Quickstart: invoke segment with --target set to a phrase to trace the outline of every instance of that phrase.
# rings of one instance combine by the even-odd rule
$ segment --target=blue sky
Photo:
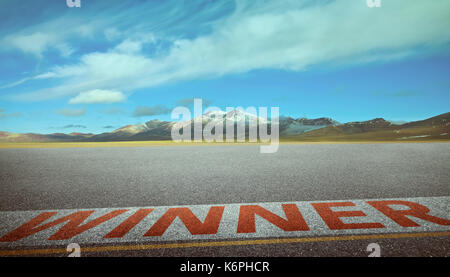
[[[124,1],[81,0],[82,8],[68,8],[65,0],[42,1],[32,0],[0,0],[0,131],[49,133],[60,132],[103,132],[129,124],[141,123],[153,119],[170,120],[170,110],[180,104],[185,104],[194,97],[201,98],[211,105],[219,107],[278,106],[282,115],[313,118],[330,117],[340,122],[368,120],[377,117],[398,121],[419,120],[450,111],[450,19],[450,0],[420,1],[383,0],[380,8],[368,8],[365,0],[351,1],[314,1],[310,0],[282,1]]]

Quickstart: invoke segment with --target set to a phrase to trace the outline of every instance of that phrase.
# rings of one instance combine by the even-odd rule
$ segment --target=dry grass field
[[[258,143],[242,142],[238,143],[220,142],[210,143],[212,142],[181,142],[179,143],[171,141],[125,141],[121,142],[4,142],[0,143],[0,149],[32,148],[84,148],[107,147],[146,147],[169,146],[200,146],[225,145],[229,146],[250,145],[263,145],[267,143]],[[406,140],[371,140],[360,138],[331,137],[327,138],[315,139],[308,140],[306,139],[301,141],[285,139],[280,141],[280,145],[287,144],[361,144],[384,143],[441,143],[450,142],[448,139],[440,139],[426,140],[422,138]]]

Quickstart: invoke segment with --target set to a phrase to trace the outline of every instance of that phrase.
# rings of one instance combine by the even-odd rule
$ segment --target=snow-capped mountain
[[[271,121],[269,119],[260,117],[255,114],[238,109],[234,109],[228,112],[220,110],[214,111],[210,111],[189,121],[190,122],[201,122],[205,124],[213,122],[218,122],[226,120],[228,121],[232,121],[235,123],[247,123],[253,120],[260,124],[265,124]]]
[[[292,139],[304,139],[321,138],[333,136],[368,136],[373,133],[382,138],[393,139],[426,135],[427,138],[448,139],[450,132],[450,112],[424,120],[402,124],[394,124],[381,118],[360,122],[352,122],[340,124],[332,119],[323,117],[315,119],[284,117],[279,117],[279,130],[281,138]],[[235,127],[238,123],[245,123],[247,134],[250,119],[253,119],[261,123],[267,123],[269,132],[271,128],[271,120],[259,117],[250,113],[237,109],[230,111],[211,111],[193,119],[182,122],[161,121],[156,119],[141,124],[127,125],[110,132],[101,133],[96,135],[79,133],[64,134],[60,133],[50,134],[35,134],[31,133],[21,134],[0,132],[0,142],[41,142],[64,141],[133,141],[156,140],[171,140],[171,128],[176,124],[190,125],[192,129],[195,122],[201,122],[202,127],[214,125],[222,120],[226,131],[226,120],[232,120]]]
[[[175,122],[163,121],[156,119],[143,123],[124,126],[115,130],[95,135],[91,134],[72,136],[60,134],[60,136],[50,135],[43,135],[25,136],[17,134],[20,138],[14,140],[27,141],[34,141],[39,137],[39,141],[56,141],[60,140],[67,141],[73,140],[80,141],[131,141],[135,140],[139,141],[148,140],[171,140],[171,131],[173,126],[177,123],[177,129],[185,126],[190,126],[192,135],[195,123],[201,123],[203,128],[206,126],[214,126],[218,124],[222,121],[224,130],[226,132],[226,122],[232,121],[235,128],[239,124],[245,124],[245,128],[246,136],[248,136],[248,127],[251,122],[262,124],[267,124],[267,128],[270,133],[271,127],[271,119],[261,117],[241,109],[235,109],[230,111],[214,110],[192,119],[180,122]],[[287,136],[299,134],[336,123],[336,122],[330,119],[307,119],[305,118],[295,119],[288,117],[279,117],[280,136]],[[13,135],[4,135],[1,139],[8,140],[12,140]]]

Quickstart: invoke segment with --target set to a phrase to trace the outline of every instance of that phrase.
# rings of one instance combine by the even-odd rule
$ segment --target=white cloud
[[[122,92],[113,90],[106,90],[94,89],[94,90],[83,92],[79,94],[75,97],[70,99],[69,102],[71,104],[88,104],[109,103],[115,103],[124,101],[126,98]]]
[[[115,49],[117,52],[126,53],[138,53],[141,51],[142,47],[142,43],[138,41],[135,41],[127,39],[115,47]]]
[[[41,54],[52,42],[54,40],[51,35],[46,34],[39,32],[27,35],[20,35],[8,37],[6,39],[12,46],[17,48],[21,50],[26,53],[30,53],[35,55],[40,56]]]
[[[63,42],[56,36],[52,34],[39,32],[34,32],[36,33],[14,35],[6,37],[2,42],[14,48],[16,48],[26,53],[34,55],[41,58],[43,53],[50,48],[53,48],[59,51],[61,55],[65,57],[69,56],[73,53],[74,49],[67,44]]]
[[[101,29],[108,23],[97,20],[87,23],[80,17],[71,17],[63,16],[52,20],[35,25],[31,25],[17,32],[7,35],[0,39],[0,50],[6,50],[17,49],[25,53],[34,55],[39,58],[42,58],[47,50],[52,49],[56,49],[61,55],[66,57],[71,55],[75,50],[67,41],[76,38],[88,38],[92,36],[96,29]]]
[[[128,38],[123,41],[115,47],[112,51],[113,52],[123,53],[130,54],[136,54],[140,53],[144,45],[145,44],[149,43],[153,43],[157,40],[156,39],[153,34],[143,34],[133,38]]]
[[[75,94],[80,91],[89,91],[101,87],[111,87],[123,91],[131,91],[135,89],[155,86],[167,82],[242,73],[257,69],[276,69],[296,71],[305,70],[317,64],[350,65],[388,61],[406,58],[417,54],[417,47],[421,48],[422,53],[435,51],[450,41],[450,22],[447,17],[450,12],[450,1],[446,0],[424,1],[420,0],[408,1],[384,1],[381,8],[368,8],[365,0],[357,1],[258,1],[245,2],[237,1],[234,13],[211,24],[211,31],[191,39],[176,39],[167,51],[151,56],[142,53],[143,46],[153,41],[125,39],[114,48],[106,52],[97,52],[84,55],[77,64],[56,67],[40,76],[64,78],[62,85],[15,96],[21,100],[41,100]],[[38,44],[36,49],[44,48]]]

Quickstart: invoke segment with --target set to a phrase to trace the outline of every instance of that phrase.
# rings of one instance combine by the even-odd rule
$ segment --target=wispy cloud
[[[137,106],[134,111],[133,114],[134,117],[146,116],[150,116],[166,114],[170,113],[171,109],[168,108],[163,106],[158,105],[156,106]]]
[[[114,89],[131,93],[136,89],[152,87],[165,83],[200,78],[213,78],[229,74],[237,74],[259,69],[270,69],[300,71],[319,64],[336,65],[351,65],[396,60],[416,55],[418,46],[429,52],[438,51],[450,40],[450,22],[448,18],[450,2],[446,0],[424,1],[386,1],[381,8],[371,9],[366,6],[365,1],[305,1],[235,1],[231,13],[228,7],[221,4],[211,5],[197,11],[192,22],[205,27],[196,33],[189,33],[189,29],[182,28],[186,15],[182,12],[184,7],[171,2],[151,10],[156,20],[160,20],[167,32],[153,29],[150,21],[134,27],[126,16],[132,17],[135,24],[143,13],[136,9],[119,11],[115,8],[117,15],[103,13],[119,26],[127,29],[128,38],[124,38],[120,29],[109,29],[102,37],[112,39],[115,45],[106,50],[82,54],[78,61],[67,65],[57,65],[39,77],[41,81],[58,78],[61,84],[12,96],[17,100],[45,100],[97,89]],[[77,34],[67,31],[53,39],[56,28],[54,22],[64,22],[61,18],[46,25],[50,31],[45,35],[39,34],[36,27],[33,34],[12,34],[7,40],[9,44],[35,55],[41,55],[50,47],[59,47],[66,45],[68,54],[72,46],[66,42]],[[83,24],[76,27],[84,31],[84,38],[98,31],[98,26],[105,27],[106,20],[100,14],[99,19],[90,26]],[[32,47],[26,44],[31,41],[37,41]],[[182,32],[173,32],[180,28]],[[164,14],[164,18],[157,14]]]
[[[94,89],[86,92],[82,92],[75,97],[71,98],[69,101],[70,104],[89,104],[110,103],[115,103],[124,101],[126,98],[122,92],[114,90],[106,90]]]
[[[52,34],[37,32],[31,34],[19,34],[6,37],[3,41],[6,45],[17,48],[28,54],[32,54],[38,57],[41,57],[43,53],[50,47],[58,50],[62,56],[69,56],[74,50],[64,42],[58,42],[57,36],[52,35]]]
[[[58,114],[69,117],[77,117],[85,115],[86,111],[85,112],[85,108],[77,109],[64,108],[57,111],[55,112]]]

